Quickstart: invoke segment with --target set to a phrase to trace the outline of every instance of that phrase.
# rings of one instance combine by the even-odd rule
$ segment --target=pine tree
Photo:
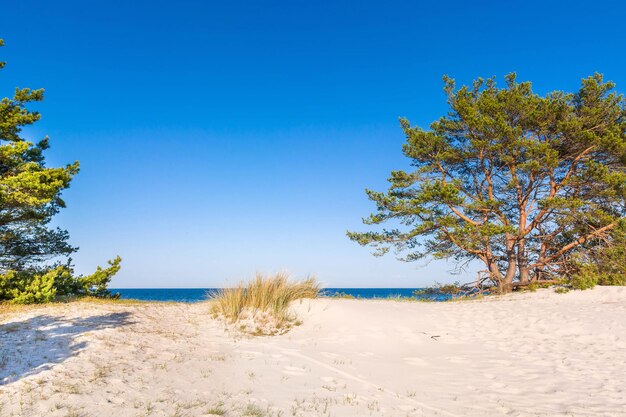
[[[17,88],[12,98],[3,98],[0,102],[0,270],[23,270],[31,268],[44,260],[60,256],[67,256],[77,249],[68,244],[68,233],[63,230],[50,228],[49,223],[53,216],[65,206],[60,193],[69,186],[73,176],[78,173],[80,163],[76,162],[62,167],[47,167],[45,163],[44,152],[50,145],[47,137],[36,143],[30,142],[21,137],[22,128],[38,121],[41,117],[39,113],[26,108],[27,104],[43,100],[44,91],[40,89]],[[6,65],[2,61],[0,68]],[[4,43],[0,39],[0,47]]]
[[[0,299],[19,303],[48,302],[59,296],[109,296],[106,286],[114,274],[119,270],[121,260],[118,256],[106,269],[99,268],[94,274],[87,276],[75,276],[69,260],[65,264],[61,261],[77,249],[69,244],[67,231],[50,227],[50,221],[65,204],[61,197],[61,192],[69,187],[72,179],[79,171],[79,161],[60,167],[46,167],[44,152],[50,146],[47,136],[35,144],[22,138],[22,128],[31,125],[40,119],[40,114],[27,108],[27,104],[43,100],[44,93],[43,89],[16,88],[12,98],[0,99]],[[5,68],[5,62],[0,62],[0,69]],[[0,38],[0,47],[5,44]]]
[[[534,93],[530,82],[517,83],[515,74],[508,74],[505,88],[498,88],[494,79],[477,79],[471,87],[464,86],[456,91],[454,80],[444,77],[450,112],[431,125],[429,130],[411,126],[408,120],[400,119],[407,140],[402,149],[415,168],[412,172],[396,171],[391,174],[389,190],[385,193],[367,190],[368,197],[377,204],[377,212],[363,221],[367,224],[376,225],[391,221],[395,228],[368,232],[348,232],[349,237],[361,244],[374,246],[380,255],[393,248],[409,261],[429,256],[455,260],[460,267],[467,261],[480,260],[485,266],[485,279],[494,283],[504,292],[514,287],[555,277],[572,251],[580,250],[607,237],[626,214],[626,112],[623,97],[613,92],[614,85],[598,74],[583,80],[581,88],[575,93],[554,92],[542,97]]]

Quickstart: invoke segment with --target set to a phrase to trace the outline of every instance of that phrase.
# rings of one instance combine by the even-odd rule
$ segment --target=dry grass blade
[[[284,273],[280,273],[267,277],[260,274],[246,284],[242,282],[237,287],[223,289],[211,294],[212,306],[212,313],[216,316],[221,316],[231,323],[235,323],[242,320],[263,321],[257,324],[255,332],[262,334],[269,334],[260,327],[267,327],[274,328],[268,333],[275,333],[287,328],[296,319],[290,315],[289,306],[294,300],[316,298],[320,290],[320,286],[313,277],[298,282],[290,281],[288,275]]]

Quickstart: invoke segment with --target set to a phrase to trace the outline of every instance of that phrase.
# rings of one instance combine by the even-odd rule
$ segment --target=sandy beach
[[[284,335],[272,337],[250,337],[227,332],[221,322],[210,317],[208,303],[119,304],[75,303],[32,308],[0,315],[0,416],[10,416],[408,416],[626,416],[626,287],[599,287],[593,290],[557,294],[550,290],[465,302],[429,303],[370,300],[319,299],[294,305],[303,323]]]

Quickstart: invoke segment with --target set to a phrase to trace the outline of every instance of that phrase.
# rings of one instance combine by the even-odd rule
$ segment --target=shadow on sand
[[[0,386],[49,369],[54,366],[77,354],[86,347],[87,342],[83,341],[79,342],[75,340],[80,334],[104,329],[125,326],[131,324],[130,313],[122,312],[79,318],[70,318],[61,316],[41,315],[22,320],[14,321],[0,325]]]

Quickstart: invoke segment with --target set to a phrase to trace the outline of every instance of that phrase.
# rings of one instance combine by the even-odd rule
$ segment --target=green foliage
[[[62,191],[68,188],[73,177],[78,173],[79,163],[75,162],[59,168],[46,166],[43,152],[50,146],[47,136],[36,143],[28,142],[20,136],[23,127],[31,125],[40,119],[40,113],[27,109],[26,104],[42,101],[44,96],[43,89],[15,89],[12,99],[7,97],[0,100],[0,270],[27,270],[45,260],[70,254],[77,249],[68,244],[68,235],[66,231],[47,227],[53,216],[65,205],[60,196]]]
[[[607,240],[593,245],[589,250],[577,253],[568,260],[567,266],[573,270],[569,275],[569,282],[572,287],[579,289],[585,289],[592,288],[596,285],[626,285],[626,225],[623,221],[618,228],[611,233]]]
[[[626,224],[622,223],[621,227],[613,232],[607,245],[597,245],[591,253],[591,260],[597,271],[600,275],[598,279],[598,285],[626,285]]]
[[[590,267],[584,266],[577,272],[572,275],[569,280],[571,286],[575,289],[583,290],[590,289],[594,287],[598,284],[600,275],[594,267]]]
[[[52,301],[60,297],[81,297],[85,296],[103,298],[118,298],[119,294],[113,294],[106,288],[113,275],[118,272],[120,268],[121,259],[118,255],[113,261],[109,261],[109,267],[105,268],[98,267],[95,273],[85,276],[75,276],[71,266],[65,265],[55,267],[43,272],[23,271],[10,271],[0,275],[0,302],[5,301],[16,304],[23,304],[44,303]]]
[[[27,108],[28,104],[42,101],[44,97],[43,89],[16,88],[12,97],[6,97],[0,100],[0,300],[9,300],[15,303],[37,303],[48,302],[59,296],[109,296],[106,286],[112,275],[119,270],[121,259],[117,258],[105,269],[99,268],[93,275],[74,277],[71,265],[51,266],[43,263],[52,261],[59,265],[59,259],[67,257],[77,249],[68,244],[69,235],[66,231],[49,226],[52,218],[65,204],[61,197],[61,192],[69,187],[72,179],[79,172],[79,165],[77,161],[62,167],[48,167],[45,163],[44,152],[49,146],[49,139],[45,137],[35,143],[25,140],[21,135],[23,128],[40,120],[40,114]],[[5,44],[0,38],[0,47]],[[6,65],[0,62],[0,69]]]
[[[413,295],[417,297],[428,295],[430,296],[445,295],[457,296],[463,292],[464,290],[460,282],[457,281],[451,284],[444,284],[437,282],[432,286],[413,291]]]
[[[82,291],[81,295],[97,297],[107,297],[111,296],[110,292],[107,287],[111,279],[121,268],[121,259],[118,255],[114,260],[108,262],[109,266],[106,268],[97,267],[97,270],[92,274],[78,278],[81,285]]]
[[[535,95],[529,82],[517,83],[515,74],[508,74],[505,88],[498,88],[494,79],[478,79],[472,85],[456,89],[453,79],[444,77],[450,112],[430,125],[430,130],[413,127],[406,118],[399,121],[407,139],[402,150],[414,167],[412,171],[393,171],[389,179],[390,186],[387,192],[365,191],[378,210],[363,221],[374,228],[372,232],[348,232],[348,237],[360,244],[373,247],[378,256],[392,249],[407,262],[427,257],[453,260],[461,268],[472,260],[482,261],[491,280],[504,290],[511,289],[516,278],[523,284],[554,275],[562,259],[574,250],[586,249],[609,233],[626,214],[626,107],[623,97],[613,92],[614,85],[598,74],[582,80],[581,88],[575,93],[554,92],[543,96]],[[390,223],[392,228],[381,228],[382,223]]]
[[[455,282],[457,283],[449,284],[441,284],[437,287],[439,292],[442,293],[446,294],[457,295],[463,291],[459,282]]]
[[[8,300],[16,304],[26,304],[50,302],[56,297],[56,289],[54,286],[54,280],[57,270],[55,269],[43,274],[23,272],[10,271],[0,276],[0,300]]]
[[[335,293],[324,295],[331,298],[344,299],[355,299],[358,298],[354,296],[354,295],[346,293],[347,292],[333,292]]]

